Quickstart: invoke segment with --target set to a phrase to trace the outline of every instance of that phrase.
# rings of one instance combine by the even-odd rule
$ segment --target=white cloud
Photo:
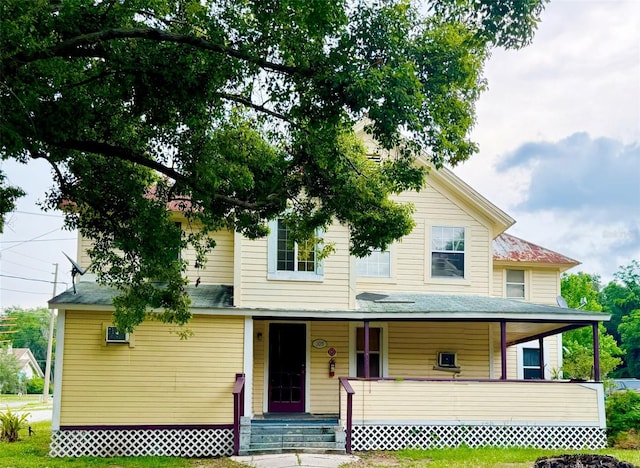
[[[480,146],[480,153],[454,171],[494,203],[514,216],[518,223],[509,232],[582,261],[581,269],[609,280],[618,267],[640,257],[640,162],[640,0],[553,0],[548,5],[533,44],[519,51],[496,51],[485,68],[489,89],[481,98],[477,108],[478,123],[473,136]]]

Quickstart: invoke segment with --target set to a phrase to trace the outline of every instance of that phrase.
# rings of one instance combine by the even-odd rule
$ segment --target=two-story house
[[[561,273],[578,262],[505,233],[515,221],[446,169],[431,170],[425,190],[398,197],[415,204],[415,230],[402,241],[360,260],[348,254],[348,229],[335,224],[322,235],[335,246],[335,253],[322,260],[288,240],[286,223],[273,219],[269,237],[251,241],[234,232],[218,232],[206,271],[190,270],[193,318],[189,325],[194,335],[182,341],[170,326],[150,319],[126,337],[111,326],[113,291],[86,280],[50,301],[50,307],[59,309],[58,320],[51,455],[56,456],[165,455],[212,456],[307,447],[348,451],[467,445],[528,446],[551,448],[599,448],[605,445],[604,395],[595,354],[593,380],[584,383],[560,380],[562,331],[596,325],[608,315],[557,307]],[[87,239],[79,239],[77,262],[87,267]],[[181,253],[188,260],[193,253]]]

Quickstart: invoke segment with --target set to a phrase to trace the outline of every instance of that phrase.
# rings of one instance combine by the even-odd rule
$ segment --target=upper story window
[[[317,245],[304,244],[299,244],[292,239],[291,233],[283,219],[278,219],[270,222],[270,234],[268,240],[268,279],[294,280],[315,281],[322,280],[323,271],[321,262],[318,258],[318,249]]]
[[[465,227],[438,226],[431,227],[431,277],[436,278],[464,278],[465,266]]]
[[[389,278],[391,275],[391,258],[389,250],[382,251],[379,249],[375,249],[366,257],[356,259],[357,265],[357,277],[368,277]]]
[[[524,270],[506,270],[506,298],[525,299],[525,274]]]

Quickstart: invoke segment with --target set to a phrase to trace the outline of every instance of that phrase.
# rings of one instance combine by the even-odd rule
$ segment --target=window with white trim
[[[381,372],[382,342],[382,329],[377,327],[369,327],[369,376],[373,378],[382,376]],[[356,330],[356,377],[365,377],[365,364],[364,327],[358,327]]]
[[[506,269],[506,298],[525,299],[525,270],[514,270]]]
[[[370,377],[374,378],[388,376],[388,325],[383,322],[371,322],[369,328],[369,365]],[[364,328],[363,323],[350,322],[349,367],[349,376],[364,377],[365,373],[364,360]]]
[[[522,359],[523,379],[541,379],[542,377],[541,365],[540,356],[540,349],[536,348],[522,347]]]
[[[318,245],[300,244],[294,241],[291,235],[291,231],[287,228],[286,222],[280,218],[269,222],[270,232],[268,239],[268,278],[272,279],[317,281],[323,278],[322,263],[318,258]],[[319,237],[321,233],[316,233]]]
[[[465,227],[441,226],[432,226],[431,231],[431,278],[464,278],[465,272]]]
[[[382,251],[379,249],[375,249],[366,257],[356,259],[357,267],[356,269],[358,277],[370,277],[389,278],[391,275],[391,258],[389,250]]]

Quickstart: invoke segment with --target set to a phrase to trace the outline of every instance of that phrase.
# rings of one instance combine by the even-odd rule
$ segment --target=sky
[[[613,273],[633,259],[640,260],[640,0],[551,0],[544,13],[533,43],[524,49],[513,51],[496,50],[484,70],[489,88],[477,104],[477,123],[472,135],[481,151],[455,170],[456,174],[517,221],[509,233],[578,260],[582,264],[570,271],[598,274],[605,284],[613,279]]]
[[[613,279],[613,272],[635,259],[640,261],[640,0],[551,0],[544,13],[533,43],[524,49],[513,51],[495,50],[484,71],[489,87],[477,103],[477,122],[472,135],[481,150],[468,161],[454,169],[457,175],[517,221],[509,233],[581,261],[571,272],[581,271],[600,275],[604,284]],[[9,216],[0,239],[0,308],[18,306],[23,308],[44,307],[54,291],[54,277],[57,264],[57,293],[71,286],[71,265],[62,253],[76,258],[76,234],[62,229],[62,217],[54,212],[43,213],[36,204],[51,185],[49,170],[44,161],[34,161],[25,166],[10,162],[1,163],[11,184],[22,186],[29,195],[19,201],[17,211]]]

